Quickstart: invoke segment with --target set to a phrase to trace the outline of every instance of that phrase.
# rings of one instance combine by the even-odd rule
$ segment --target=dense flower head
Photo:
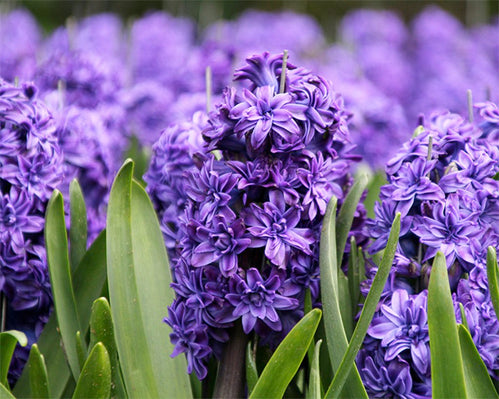
[[[279,91],[284,56],[265,53],[248,57],[246,65],[235,71],[238,86],[226,89],[221,102],[202,124],[203,149],[196,141],[189,143],[180,124],[168,128],[154,147],[154,156],[149,170],[145,177],[151,194],[161,212],[175,208],[177,212],[175,223],[163,221],[162,228],[171,232],[166,239],[172,261],[176,298],[166,322],[176,331],[185,323],[192,323],[192,338],[201,340],[203,365],[211,355],[219,356],[229,330],[236,323],[241,323],[245,334],[257,333],[265,344],[275,346],[303,314],[303,303],[306,291],[310,290],[314,304],[318,302],[318,237],[327,202],[334,195],[342,201],[351,183],[349,172],[351,164],[358,159],[351,144],[346,120],[349,114],[344,110],[341,97],[333,91],[330,82],[304,69],[289,64],[285,66],[285,91]],[[174,333],[175,353],[186,352],[190,371],[194,370],[201,379],[206,375],[206,368],[191,359],[199,349],[185,344],[185,339]],[[357,235],[361,230],[364,212],[359,208]],[[199,136],[197,131],[191,133],[191,138]],[[195,309],[188,315],[183,309]]]
[[[43,236],[45,208],[53,190],[63,182],[63,161],[61,149],[57,140],[56,127],[52,116],[45,105],[36,98],[37,88],[31,83],[24,83],[18,88],[0,80],[0,277],[0,289],[7,302],[6,328],[24,330],[30,338],[29,343],[35,342],[47,320],[52,305],[52,301]],[[11,377],[17,378],[23,364],[21,355],[16,368],[11,369]]]
[[[401,212],[401,230],[393,266],[378,309],[369,328],[363,356],[357,360],[364,365],[367,357],[374,359],[377,355],[369,349],[373,342],[383,349],[383,360],[388,366],[401,357],[409,366],[413,383],[424,384],[429,380],[430,363],[426,309],[426,290],[433,261],[437,251],[442,251],[446,260],[457,319],[461,320],[459,304],[463,306],[472,337],[491,375],[497,378],[498,362],[498,323],[492,307],[485,268],[487,247],[499,248],[498,226],[499,222],[499,183],[495,178],[499,170],[499,148],[493,140],[497,107],[491,102],[476,104],[477,115],[474,123],[468,122],[458,114],[439,112],[432,114],[415,132],[413,136],[386,165],[387,185],[381,187],[380,200],[375,206],[375,218],[366,222],[366,230],[374,241],[368,250],[372,254],[386,247],[389,231],[396,212]],[[365,294],[377,267],[368,262],[367,279],[361,291]],[[361,371],[364,381],[371,381],[372,366]],[[373,383],[370,389],[374,394],[380,386]],[[412,393],[420,392],[413,388]]]

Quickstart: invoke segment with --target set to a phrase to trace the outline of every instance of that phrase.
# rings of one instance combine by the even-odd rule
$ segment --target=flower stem
[[[244,396],[245,368],[245,353],[248,337],[243,331],[241,323],[237,321],[230,334],[230,338],[224,349],[219,365],[218,373],[213,394],[213,398],[227,399],[240,398]]]
[[[288,51],[289,50],[284,50],[282,66],[280,80],[280,88],[279,93],[281,93],[281,94],[285,92],[286,76],[287,65]]]

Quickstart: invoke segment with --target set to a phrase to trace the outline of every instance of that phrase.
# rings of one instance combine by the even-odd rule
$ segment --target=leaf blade
[[[335,220],[337,199],[334,196],[329,202],[323,222],[320,241],[320,272],[321,276],[320,283],[323,307],[324,320],[324,324],[326,335],[326,344],[328,351],[333,372],[337,371],[341,363],[343,356],[348,346],[348,341],[343,324],[338,298],[339,293],[338,286],[338,269],[336,251],[336,237]],[[343,389],[343,396],[348,397],[363,398],[367,399],[367,394],[363,386],[360,376],[356,367],[354,367],[348,378],[348,382]]]
[[[15,348],[18,342],[22,346],[26,346],[28,342],[26,335],[23,332],[15,330],[8,330],[0,333],[0,383],[4,385],[5,387],[9,387],[8,380],[8,373],[11,361]]]
[[[75,178],[70,184],[69,190],[70,200],[70,227],[69,231],[70,241],[70,261],[71,269],[73,272],[82,260],[87,248],[87,229],[86,208],[83,193],[77,180]]]
[[[300,320],[284,339],[278,347],[265,367],[252,392],[249,398],[279,398],[283,396],[287,387],[296,373],[305,355],[319,324],[322,312],[316,308],[311,311]]]
[[[75,379],[78,379],[80,369],[77,351],[76,332],[81,330],[74,294],[69,260],[67,235],[64,214],[64,205],[62,195],[58,190],[55,190],[48,204],[46,213],[45,236],[45,241],[50,278],[53,295],[54,306],[63,343],[70,368]]]
[[[465,382],[467,394],[471,398],[498,398],[499,396],[489,375],[486,366],[481,358],[469,332],[463,325],[458,325],[458,332],[459,340],[463,361]]]
[[[49,387],[47,371],[45,363],[44,356],[40,352],[38,348],[37,344],[33,344],[31,348],[29,357],[30,361],[28,366],[29,368],[29,374],[31,394],[32,397],[35,398],[45,399],[50,397],[49,391]]]
[[[495,313],[497,318],[499,318],[499,270],[496,251],[494,247],[489,246],[487,252],[487,276],[488,280],[491,299]]]
[[[97,399],[108,398],[110,393],[111,385],[111,368],[108,353],[105,347],[102,343],[97,343],[92,349],[83,367],[72,397],[74,399],[89,399],[93,398]]]
[[[361,314],[347,349],[344,355],[340,365],[326,394],[326,398],[338,398],[340,395],[351,369],[355,366],[355,358],[363,342],[382,293],[389,275],[397,247],[400,230],[400,224],[401,214],[397,213],[392,226],[386,248],[385,249],[382,260],[372,284],[363,307]]]
[[[454,311],[450,289],[445,258],[442,253],[438,252],[434,259],[433,266],[431,271],[428,292],[428,323],[430,342],[430,349],[432,373],[432,395],[434,399],[453,397],[467,397],[464,376],[464,372]]]

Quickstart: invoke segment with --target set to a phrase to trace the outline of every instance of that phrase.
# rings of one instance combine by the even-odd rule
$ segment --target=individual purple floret
[[[174,329],[171,337],[176,346],[174,354],[186,353],[190,371],[194,370],[200,379],[206,377],[206,363],[212,355],[219,357],[229,337],[230,328],[240,322],[246,334],[256,333],[264,343],[274,347],[302,316],[305,293],[310,290],[314,305],[319,299],[318,237],[327,202],[334,195],[342,201],[351,183],[349,172],[351,164],[358,160],[351,144],[341,97],[331,89],[330,82],[304,69],[287,64],[285,91],[279,92],[284,56],[264,53],[248,58],[246,65],[236,71],[235,75],[240,84],[239,88],[227,88],[221,102],[201,125],[205,145],[200,149],[196,139],[198,131],[184,125],[173,126],[167,129],[153,148],[154,153],[150,168],[145,177],[149,191],[159,211],[172,262],[176,300],[170,308],[167,323]],[[364,212],[359,208],[357,219],[360,233]],[[195,142],[188,142],[188,130]],[[184,326],[188,326],[185,335],[180,334]]]
[[[36,99],[37,89],[32,83],[24,83],[18,88],[0,80],[0,274],[0,289],[3,299],[6,303],[5,329],[18,329],[27,333],[30,346],[38,338],[51,310],[52,302],[43,235],[45,208],[53,190],[63,182],[63,156],[58,142],[54,120],[45,105]],[[27,357],[27,349],[16,350],[14,365],[10,371],[10,381],[14,382],[19,377]]]
[[[377,345],[383,349],[383,360],[389,368],[392,361],[399,364],[398,356],[409,365],[413,386],[428,386],[430,365],[426,311],[426,291],[433,261],[437,251],[442,251],[445,256],[457,314],[460,321],[459,302],[463,305],[473,339],[491,375],[497,378],[498,365],[498,323],[491,303],[485,268],[486,255],[488,246],[499,247],[499,183],[495,178],[499,170],[499,148],[489,137],[494,137],[494,116],[497,109],[494,103],[477,104],[478,114],[475,123],[470,123],[457,114],[446,112],[436,112],[415,131],[414,135],[386,165],[388,184],[381,188],[380,201],[375,206],[375,218],[366,222],[366,230],[374,241],[368,250],[371,254],[385,248],[395,212],[401,212],[401,231],[393,266],[378,309],[369,328],[363,356],[358,358],[362,376],[372,394],[382,389],[372,377],[372,366],[366,367],[367,358],[376,359],[377,355],[372,348]],[[367,262],[367,280],[361,285],[364,296],[377,268]],[[421,393],[414,388],[411,393]]]
[[[22,9],[18,9],[5,14],[0,14],[0,77],[13,83],[16,78],[23,80],[32,79],[36,68],[36,56],[39,45],[41,41],[41,32],[33,16],[27,11]]]

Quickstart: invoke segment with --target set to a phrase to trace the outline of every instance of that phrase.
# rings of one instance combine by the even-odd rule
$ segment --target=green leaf
[[[64,206],[62,194],[57,190],[55,190],[48,204],[46,213],[45,236],[45,241],[54,305],[59,327],[67,358],[74,378],[77,379],[80,372],[76,342],[76,332],[82,330],[77,311],[69,262],[67,236],[64,215]]]
[[[395,254],[398,242],[400,230],[400,222],[401,214],[397,213],[393,222],[386,248],[385,248],[382,260],[368,294],[358,321],[350,342],[339,367],[326,394],[326,398],[339,398],[343,387],[353,367],[355,367],[355,359],[359,350],[362,345],[373,316],[375,312],[390,272]]]
[[[81,332],[77,330],[76,337],[76,347],[80,369],[82,368],[86,360],[86,350],[81,336]]]
[[[459,397],[466,398],[466,391],[463,364],[450,288],[445,256],[439,251],[434,260],[430,276],[428,292],[428,321],[432,374],[432,395],[434,399]]]
[[[180,356],[173,359],[168,355],[174,350],[169,338],[169,328],[162,321],[167,307],[173,300],[173,293],[170,287],[171,276],[162,235],[154,209],[144,190],[138,183],[132,182],[133,163],[127,160],[118,173],[112,188],[109,202],[107,223],[108,229],[107,251],[108,265],[108,282],[115,336],[126,389],[130,397],[192,397],[189,378],[185,372],[186,366],[185,358]],[[159,341],[162,347],[158,351]]]
[[[356,180],[355,184],[353,185],[341,206],[341,208],[338,214],[336,222],[336,234],[337,256],[337,264],[341,265],[348,237],[359,201],[367,185],[367,177],[364,175],[360,175]]]
[[[314,354],[312,359],[310,371],[309,383],[307,395],[307,399],[321,399],[322,395],[321,390],[320,367],[320,351],[322,340],[318,340],[315,346]]]
[[[356,245],[356,241],[354,236],[352,236],[350,242],[350,246],[351,248],[349,256],[348,269],[348,278],[349,288],[351,300],[351,307],[352,313],[351,319],[353,320],[356,315],[358,311],[358,307],[360,298],[360,284],[361,280],[360,275],[361,265],[364,266],[362,262],[363,261],[362,252]]]
[[[106,236],[104,230],[97,238],[86,253],[73,274],[74,292],[81,323],[85,326],[83,332],[87,334],[92,302],[100,295],[106,279]],[[74,384],[61,346],[60,335],[57,329],[57,320],[54,311],[37,342],[40,351],[44,354],[49,380],[51,397],[61,397],[64,392],[69,381]],[[29,387],[28,366],[23,372],[14,389],[17,398],[29,398],[31,394]]]
[[[251,342],[249,342],[247,346],[246,355],[246,380],[248,389],[248,393],[251,394],[258,380],[258,373],[254,356],[253,355],[251,347]]]
[[[109,398],[111,386],[111,368],[108,353],[105,347],[102,343],[97,343],[91,351],[83,368],[72,397],[74,399],[88,399],[92,398],[99,399],[105,399]]]
[[[321,311],[318,309],[313,309],[300,320],[284,339],[278,347],[267,364],[262,373],[249,397],[252,398],[281,398],[298,370],[301,363],[313,338],[321,317]]]
[[[0,384],[0,399],[16,399],[15,396],[13,396],[9,389],[1,383]]]
[[[327,208],[322,227],[320,242],[320,266],[321,280],[320,280],[322,300],[324,315],[324,324],[326,335],[326,342],[332,368],[334,373],[337,371],[348,346],[348,341],[343,324],[338,297],[339,293],[338,284],[338,268],[336,252],[336,242],[335,219],[337,199],[334,196],[330,201]],[[368,398],[356,367],[354,367],[343,389],[343,396],[355,398]]]
[[[469,332],[463,325],[458,325],[458,333],[464,369],[464,374],[467,394],[469,398],[499,398],[489,374],[486,366],[481,358]]]
[[[15,330],[8,330],[0,333],[0,383],[4,385],[5,387],[9,388],[8,379],[8,372],[13,354],[18,342],[21,346],[26,346],[28,342],[26,336],[23,332]]]
[[[347,278],[344,274],[340,267],[339,269],[338,276],[338,298],[339,306],[341,313],[343,325],[347,338],[350,339],[353,329],[352,306],[352,301],[349,286],[349,282]]]
[[[491,298],[492,303],[496,314],[496,318],[499,318],[499,271],[496,251],[494,247],[490,246],[489,245],[487,253],[487,274],[489,287]]]
[[[469,327],[468,324],[467,319],[463,305],[459,301],[459,304],[460,314],[463,326],[469,331]]]
[[[106,348],[110,359],[112,379],[111,397],[117,397],[122,398],[126,396],[124,388],[124,384],[120,372],[114,333],[114,328],[112,322],[111,310],[108,301],[104,296],[95,300],[92,306],[92,312],[90,320],[90,347],[93,347],[97,342],[102,342]]]
[[[375,218],[374,209],[375,204],[379,199],[380,189],[383,185],[387,184],[386,175],[384,171],[380,170],[375,173],[370,179],[367,189],[367,194],[365,199],[363,202],[367,212],[367,216],[370,218]]]
[[[83,194],[81,188],[76,179],[74,179],[70,184],[69,192],[70,196],[70,228],[69,232],[70,242],[70,262],[72,271],[74,271],[81,261],[86,251],[87,245],[87,226],[86,209]]]
[[[48,398],[50,397],[47,371],[44,356],[40,352],[38,348],[37,344],[33,344],[30,351],[28,368],[29,375],[31,394],[31,398]]]

